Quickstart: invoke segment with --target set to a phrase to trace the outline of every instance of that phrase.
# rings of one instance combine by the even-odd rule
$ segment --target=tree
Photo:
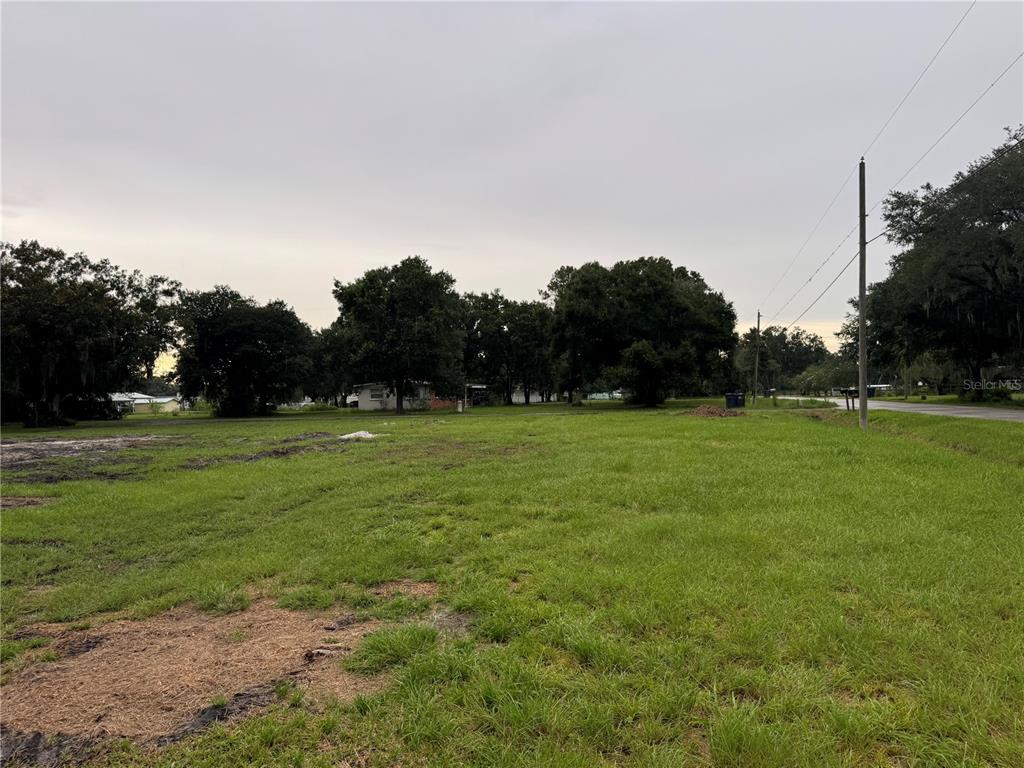
[[[350,350],[351,342],[349,335],[341,325],[337,322],[326,328],[314,332],[311,347],[311,368],[309,377],[304,386],[304,392],[312,398],[338,405],[354,384]]]
[[[0,244],[0,302],[3,314],[0,335],[3,352],[2,375],[6,404],[20,408],[27,426],[61,423],[67,406],[75,402],[88,403],[141,378],[151,378],[156,358],[173,340],[172,305],[179,284],[164,277],[124,271],[103,260],[95,263],[80,253],[69,256],[61,250],[43,247],[37,242],[23,241],[20,245]]]
[[[552,310],[544,302],[512,302],[507,307],[507,324],[511,353],[511,366],[515,383],[523,388],[524,404],[529,405],[532,391],[539,390],[543,397],[550,397],[552,373],[550,354],[551,350]]]
[[[599,378],[604,367],[617,363],[619,332],[616,326],[616,310],[611,293],[611,278],[608,270],[596,262],[589,262],[577,268],[563,267],[556,272],[549,289],[554,297],[554,316],[553,351],[558,361],[560,389],[566,390],[570,403],[576,392]]]
[[[497,389],[506,404],[511,404],[515,381],[515,363],[513,356],[512,340],[509,331],[509,308],[512,303],[498,291],[478,294],[470,293],[463,297],[462,302],[465,318],[464,370],[468,380],[487,385],[489,389]]]
[[[643,258],[616,263],[610,270],[592,262],[575,269],[562,267],[549,284],[548,295],[554,299],[554,348],[562,367],[564,387],[571,391],[600,383],[620,386],[628,390],[636,402],[649,406],[662,402],[670,392],[696,392],[718,385],[728,373],[725,363],[735,344],[735,312],[721,294],[711,290],[701,276],[662,258]]]
[[[793,378],[792,383],[801,394],[809,395],[826,394],[833,388],[856,386],[858,375],[856,363],[849,360],[838,354],[829,354],[824,360],[812,364],[799,374]]]
[[[268,413],[275,405],[295,398],[310,375],[312,334],[310,330],[284,302],[274,301],[262,306],[223,285],[211,291],[182,293],[178,319],[183,333],[176,369],[182,395],[189,398],[203,396],[221,416],[245,416]]]
[[[529,405],[531,391],[542,389],[550,398],[551,382],[551,308],[542,302],[519,302],[508,299],[497,290],[491,293],[467,294],[463,297],[466,335],[464,366],[468,379],[499,391],[505,404],[511,404],[517,386],[524,390],[525,405]]]
[[[462,362],[465,333],[459,297],[454,289],[454,279],[445,271],[434,272],[423,258],[415,256],[404,259],[399,265],[371,270],[348,285],[335,280],[334,294],[339,306],[339,323],[351,340],[351,357],[354,371],[365,379],[385,383],[396,396],[396,409],[400,414],[404,409],[404,399],[416,381],[428,381],[439,393],[455,393],[462,384]]]

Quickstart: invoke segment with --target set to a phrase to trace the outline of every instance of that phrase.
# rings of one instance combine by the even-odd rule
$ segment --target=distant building
[[[585,399],[598,401],[601,400],[620,400],[624,399],[624,394],[622,390],[613,390],[615,391],[601,392],[595,392],[589,393]]]
[[[182,410],[182,399],[178,396],[152,396],[142,393],[131,392],[127,393],[110,393],[110,399],[122,413],[141,413],[176,412]]]
[[[358,397],[358,409],[363,410],[394,410],[397,406],[397,398],[387,384],[375,382],[353,385],[353,391]],[[410,410],[425,410],[431,407],[431,400],[433,396],[428,383],[424,382],[415,382],[412,386],[412,395],[407,394],[403,400],[403,407]]]

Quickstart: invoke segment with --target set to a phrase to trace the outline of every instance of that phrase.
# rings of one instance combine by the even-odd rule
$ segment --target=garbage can
[[[726,408],[734,408],[745,407],[745,393],[741,392],[725,393],[725,402]]]

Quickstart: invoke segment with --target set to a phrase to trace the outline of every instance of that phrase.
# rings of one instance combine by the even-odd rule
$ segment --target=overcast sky
[[[335,319],[331,279],[352,280],[368,269],[417,253],[454,274],[462,291],[500,289],[514,298],[533,298],[559,265],[661,255],[697,271],[734,302],[744,328],[759,306],[770,318],[856,222],[856,183],[851,183],[778,290],[764,299],[869,141],[965,10],[968,3],[498,4],[4,4],[2,8],[2,167],[3,239],[27,238],[175,278],[194,290],[224,283],[261,300],[284,299],[315,328]],[[1024,48],[1024,3],[978,3],[867,158],[870,206]],[[1003,140],[1003,127],[1024,120],[1024,87],[1020,62],[903,183],[947,183],[953,173]],[[836,329],[857,286],[853,268],[800,324],[825,335]],[[857,249],[855,236],[775,321],[789,324]],[[869,281],[884,277],[890,248],[880,240],[869,248]],[[875,216],[868,236],[882,229]]]

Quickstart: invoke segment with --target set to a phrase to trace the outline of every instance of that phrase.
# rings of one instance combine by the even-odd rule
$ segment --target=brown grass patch
[[[716,406],[706,405],[701,405],[688,412],[692,415],[707,418],[732,417],[744,416],[743,412],[733,409],[727,409]]]
[[[379,689],[383,680],[358,676],[342,670],[339,659],[353,649],[361,637],[379,626],[374,620],[338,626],[330,614],[313,615],[280,609],[270,600],[260,600],[245,612],[212,618],[191,608],[180,608],[143,621],[115,620],[96,628],[76,631],[48,624],[45,628],[59,657],[56,662],[32,664],[14,673],[3,689],[2,723],[6,732],[61,734],[89,738],[126,737],[141,742],[165,742],[186,735],[212,722],[273,701],[273,682],[286,679],[317,694],[346,699]]]
[[[54,497],[39,497],[15,496],[13,497],[0,497],[0,509],[9,509],[40,506],[47,504],[55,500]]]
[[[417,598],[434,599],[439,596],[439,586],[433,582],[422,582],[410,580],[399,580],[380,584],[370,589],[371,593],[380,597],[392,597],[400,595]]]

